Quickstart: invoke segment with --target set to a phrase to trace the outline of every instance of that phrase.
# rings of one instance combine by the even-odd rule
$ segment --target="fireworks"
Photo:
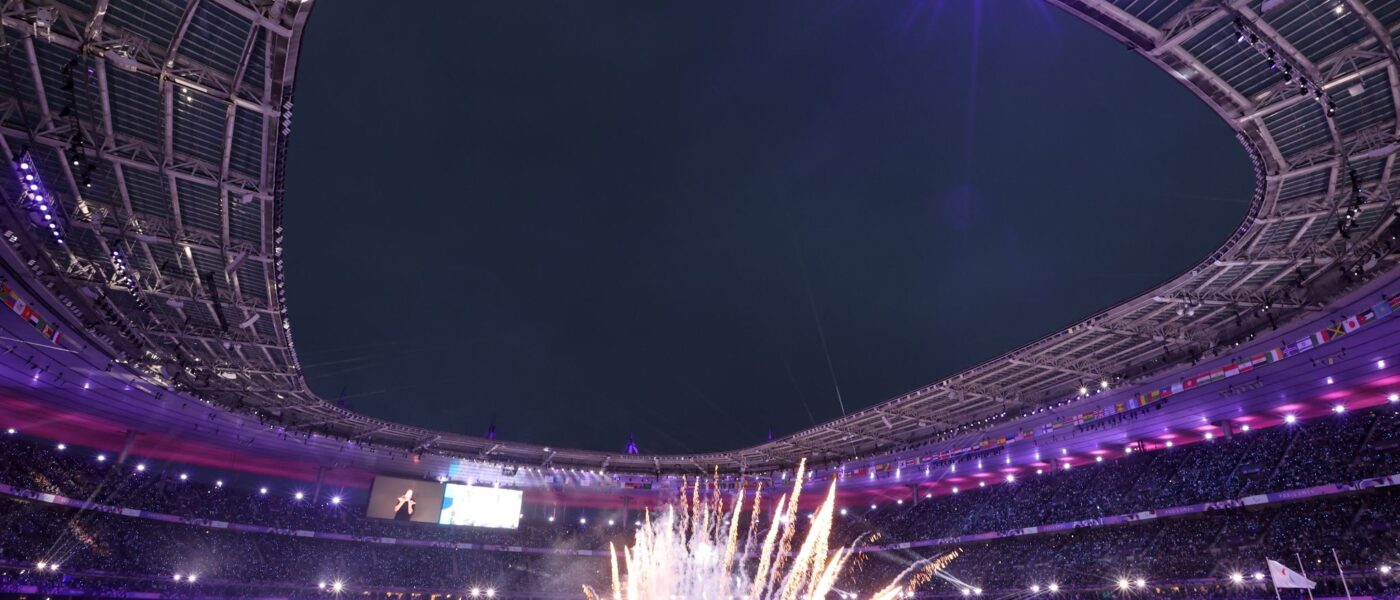
[[[778,498],[768,529],[759,531],[763,489],[755,491],[746,534],[740,537],[740,523],[746,495],[742,488],[727,512],[716,481],[683,486],[678,505],[669,506],[654,520],[650,514],[638,530],[632,547],[612,551],[610,594],[601,594],[586,585],[583,590],[589,600],[652,600],[657,598],[779,600],[824,600],[833,589],[852,555],[851,547],[829,549],[835,499],[835,481],[828,489],[822,505],[811,515],[805,536],[794,552],[792,545],[798,534],[798,507],[806,464],[799,466],[791,495]],[[916,562],[869,599],[893,600],[934,576],[956,556],[956,551],[931,560]],[[753,563],[752,575],[746,568]]]

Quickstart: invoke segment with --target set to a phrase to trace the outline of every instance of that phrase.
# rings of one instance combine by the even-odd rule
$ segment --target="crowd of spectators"
[[[0,565],[0,591],[7,585],[79,586],[89,590],[131,589],[173,594],[218,586],[215,596],[317,595],[334,581],[351,590],[463,593],[473,587],[567,595],[607,574],[604,558],[392,545],[239,532],[61,507],[19,498],[0,499]],[[837,542],[847,543],[874,531],[885,544],[1088,519],[1391,474],[1400,466],[1400,414],[1385,408],[1272,428],[1210,441],[1133,454],[1119,459],[954,494],[890,504],[837,519]],[[1321,562],[1335,548],[1342,565],[1368,593],[1388,594],[1390,578],[1378,569],[1396,562],[1394,522],[1400,514],[1400,493],[1385,487],[1329,499],[1212,511],[1199,515],[967,544],[950,570],[968,589],[1021,590],[1054,582],[1066,597],[1078,591],[1100,595],[1120,578],[1144,578],[1159,595],[1200,598],[1259,595],[1252,578],[1265,558],[1297,557],[1312,570],[1336,574]],[[628,540],[630,528],[529,523],[512,532],[365,519],[362,507],[347,505],[328,511],[326,505],[184,480],[172,469],[131,477],[130,468],[15,436],[0,437],[0,482],[26,489],[165,513],[273,527],[448,542],[494,543],[545,548],[597,549]],[[855,581],[877,581],[920,556],[908,550],[865,555],[847,587],[859,589]],[[928,593],[961,594],[964,585],[932,583]],[[1247,576],[1241,583],[1229,580],[1235,571]],[[40,561],[62,570],[35,568]],[[173,579],[197,575],[198,583]]]

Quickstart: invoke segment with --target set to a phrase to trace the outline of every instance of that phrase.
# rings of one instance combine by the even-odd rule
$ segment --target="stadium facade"
[[[1123,454],[1135,444],[1182,443],[1280,422],[1280,397],[1301,417],[1341,402],[1352,408],[1385,403],[1400,371],[1395,345],[1397,278],[1396,170],[1400,0],[1230,2],[1214,0],[1053,0],[1055,4],[1133,49],[1192,91],[1233,128],[1254,165],[1256,191],[1239,226],[1213,253],[1164,283],[1004,355],[851,415],[753,447],[697,455],[639,455],[559,448],[411,427],[357,414],[316,395],[301,375],[286,296],[282,216],[287,147],[292,132],[298,51],[316,0],[64,0],[7,4],[3,15],[11,73],[0,79],[0,154],[14,167],[0,178],[6,239],[0,248],[5,300],[2,410],[11,425],[33,435],[188,464],[364,486],[373,473],[488,481],[606,504],[602,491],[626,485],[642,502],[671,488],[678,476],[714,473],[783,479],[805,458],[820,478],[847,478],[849,493],[902,494],[922,470],[992,448],[1010,465],[1058,459],[1070,464]]]

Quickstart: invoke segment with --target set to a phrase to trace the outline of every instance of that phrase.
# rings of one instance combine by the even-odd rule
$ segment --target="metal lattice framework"
[[[1257,190],[1243,223],[1211,256],[1160,286],[1023,347],[921,389],[831,422],[753,448],[693,456],[647,456],[555,449],[426,430],[361,416],[324,401],[306,386],[298,366],[287,317],[281,255],[282,184],[297,52],[313,0],[8,0],[2,5],[5,71],[0,73],[0,153],[11,160],[27,147],[61,198],[70,238],[65,245],[28,234],[34,278],[70,302],[89,342],[157,382],[296,431],[411,451],[513,463],[657,472],[783,468],[802,457],[832,461],[928,444],[979,421],[1013,417],[1067,397],[1085,385],[1123,385],[1204,357],[1271,326],[1325,306],[1356,284],[1391,270],[1395,214],[1400,69],[1400,0],[1052,0],[1130,47],[1188,87],[1234,128],[1256,167]],[[137,290],[129,290],[110,259],[113,249],[127,255]],[[11,217],[17,218],[15,181],[3,182]]]

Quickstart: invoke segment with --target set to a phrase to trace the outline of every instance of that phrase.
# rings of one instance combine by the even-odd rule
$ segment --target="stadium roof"
[[[1395,163],[1400,0],[1053,0],[1057,5],[1125,43],[1193,91],[1235,129],[1255,164],[1257,189],[1243,223],[1213,254],[1155,288],[1011,352],[868,409],[756,447],[701,455],[649,456],[555,449],[416,428],[359,415],[318,397],[304,382],[292,341],[280,253],[283,169],[292,116],[297,52],[314,0],[66,0],[8,3],[3,12],[6,71],[0,74],[0,153],[14,161],[27,149],[63,208],[63,237],[48,236],[41,226],[14,232],[31,260],[32,278],[67,305],[79,336],[148,379],[298,432],[367,445],[493,461],[634,471],[784,468],[802,457],[823,461],[884,452],[924,443],[986,419],[1009,419],[1102,382],[1119,387],[1206,357],[1260,331],[1326,306],[1344,292],[1393,269]],[[22,222],[28,212],[14,178],[0,177],[10,223]]]

